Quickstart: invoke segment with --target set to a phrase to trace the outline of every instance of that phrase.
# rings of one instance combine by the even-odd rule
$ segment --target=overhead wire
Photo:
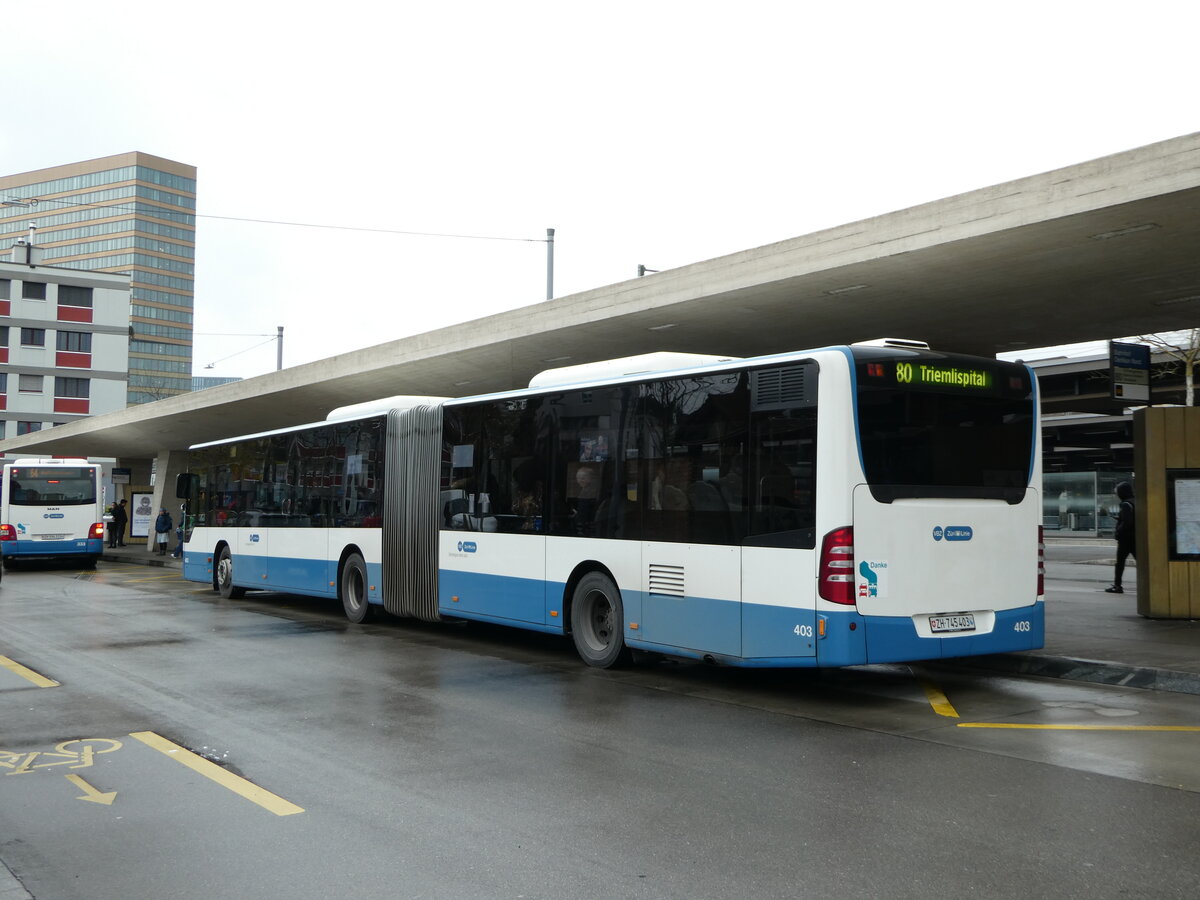
[[[112,209],[117,211],[147,214],[162,213],[161,218],[179,215],[216,220],[336,230],[356,231],[360,232],[459,239],[546,243],[550,241],[549,237],[535,238],[422,231],[328,224],[299,222],[206,214],[150,205],[149,211],[145,206],[141,207],[118,204],[72,202],[65,198],[28,198],[35,206],[44,203],[57,203],[63,206]]]

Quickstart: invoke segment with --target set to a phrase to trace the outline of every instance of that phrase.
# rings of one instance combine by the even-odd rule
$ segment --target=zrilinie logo
[[[973,538],[973,529],[969,526],[948,526],[944,528],[940,526],[935,526],[933,530],[932,535],[934,541],[968,541]]]

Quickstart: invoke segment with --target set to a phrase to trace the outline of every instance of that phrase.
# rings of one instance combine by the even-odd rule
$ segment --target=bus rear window
[[[924,497],[1002,499],[1015,504],[1024,498],[1030,475],[1034,436],[1034,399],[1029,374],[1025,367],[996,361],[937,355],[928,358],[896,355],[869,360],[857,358],[858,422],[864,468],[872,493],[880,502]]]
[[[8,489],[9,502],[16,505],[41,506],[77,505],[94,503],[96,499],[96,481],[93,469],[73,467],[57,468],[11,468]]]

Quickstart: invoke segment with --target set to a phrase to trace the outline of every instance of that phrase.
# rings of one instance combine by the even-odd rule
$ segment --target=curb
[[[163,558],[148,553],[146,557],[115,554],[102,554],[100,559],[107,562],[123,563],[165,568],[170,567],[182,568],[182,563],[169,557]]]
[[[946,660],[941,661],[940,665],[958,668],[969,668],[1023,675],[1054,678],[1089,683],[1111,685],[1150,690],[1200,695],[1200,674],[1099,660],[1033,655],[1000,654],[991,656],[965,657],[956,663]]]
[[[0,860],[0,897],[4,900],[34,900],[33,896],[29,893],[21,882],[3,860]]]

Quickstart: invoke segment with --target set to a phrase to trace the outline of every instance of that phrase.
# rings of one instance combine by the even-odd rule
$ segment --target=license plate
[[[934,616],[929,617],[931,631],[935,633],[944,633],[970,631],[974,631],[976,627],[973,614],[952,614],[954,615]]]
[[[48,541],[57,541],[62,540],[68,536],[64,534],[42,534],[37,536],[39,540]]]

